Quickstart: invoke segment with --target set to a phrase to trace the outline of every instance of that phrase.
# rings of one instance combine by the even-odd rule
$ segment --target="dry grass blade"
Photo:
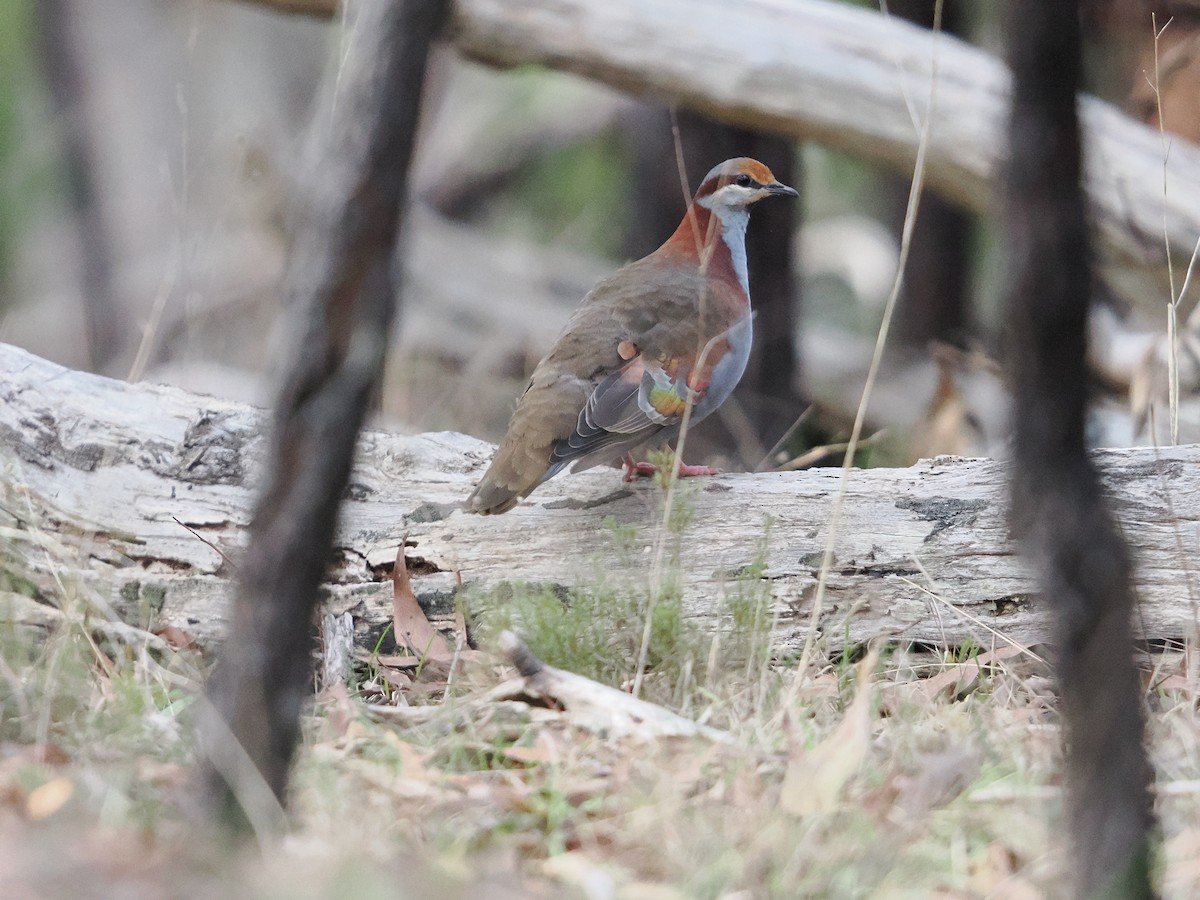
[[[198,540],[207,546],[215,552],[229,568],[232,573],[238,573],[238,568],[231,558],[215,544],[206,538],[190,526],[183,522],[177,516],[171,516],[172,520],[190,533]]]
[[[775,467],[773,471],[781,472],[796,471],[812,467],[826,458],[839,453],[845,453],[851,446],[849,442],[840,442],[810,448],[804,453]],[[858,442],[857,449],[861,449],[875,445],[886,435],[886,428],[877,432]]]
[[[1024,648],[1009,646],[983,652],[960,663],[952,664],[939,674],[909,682],[894,682],[888,685],[886,694],[902,696],[918,695],[931,701],[944,697],[955,699],[975,689],[984,677],[991,666],[1025,653]]]
[[[1048,663],[1027,647],[1012,639],[981,619],[969,613],[959,606],[951,602],[936,591],[933,581],[918,558],[913,557],[913,564],[919,570],[929,583],[928,587],[906,578],[900,578],[906,583],[916,588],[960,617],[976,626],[1043,665]]]
[[[865,421],[866,414],[874,384],[881,366],[883,354],[901,288],[909,254],[924,181],[925,164],[934,114],[938,77],[938,39],[941,31],[943,1],[936,0],[933,18],[933,34],[930,85],[925,118],[921,129],[913,175],[902,233],[899,260],[891,291],[885,306],[871,362],[844,457],[842,473],[833,505],[805,642],[797,668],[801,672],[805,672],[812,661],[828,578],[832,565],[842,508],[845,500],[849,475]]]
[[[857,667],[857,688],[854,698],[837,728],[812,750],[793,748],[786,770],[779,801],[783,811],[799,816],[832,812],[840,806],[843,789],[864,763],[871,743],[871,700],[873,692],[872,677],[879,659],[879,649],[873,646]]]

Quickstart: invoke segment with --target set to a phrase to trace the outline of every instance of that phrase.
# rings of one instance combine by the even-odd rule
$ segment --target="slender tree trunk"
[[[1011,0],[1008,11],[1008,46],[1014,81],[1002,219],[1010,348],[1010,371],[1016,398],[1012,523],[1040,570],[1043,594],[1054,606],[1059,653],[1058,672],[1066,728],[1068,809],[1076,857],[1071,876],[1076,897],[1150,897],[1151,772],[1143,744],[1145,730],[1138,677],[1133,661],[1130,618],[1134,607],[1129,555],[1101,492],[1099,478],[1084,449],[1084,416],[1087,397],[1086,326],[1092,278],[1081,176],[1080,137],[1076,95],[1081,71],[1079,8],[1074,0]]]
[[[296,318],[299,336],[275,411],[267,461],[266,487],[257,503],[239,579],[230,636],[209,688],[213,710],[203,731],[213,806],[235,823],[262,828],[272,825],[280,808],[271,799],[283,801],[302,707],[312,679],[311,653],[318,590],[328,564],[340,500],[345,492],[359,431],[383,365],[396,297],[393,257],[430,44],[445,17],[445,0],[358,0],[347,5],[345,52],[327,84],[322,109],[311,130],[308,190],[301,203],[285,285],[288,313]]]
[[[898,310],[897,337],[900,342],[922,350],[932,341],[937,340],[963,346],[972,325],[967,296],[970,273],[970,243],[973,219],[965,210],[934,191],[927,191],[922,200],[919,215],[914,227],[901,300]],[[884,218],[900,236],[907,207],[911,176],[882,172],[878,178]],[[888,8],[891,13],[926,28],[934,26],[935,0],[889,0]],[[962,37],[965,29],[962,4],[957,0],[945,0],[941,25],[943,32]]]
[[[62,146],[61,153],[78,252],[79,285],[89,366],[94,371],[103,371],[121,351],[128,324],[114,297],[112,250],[110,236],[96,182],[96,149],[91,135],[87,113],[88,81],[82,67],[77,22],[72,10],[74,0],[36,0],[33,6],[41,60],[46,85],[55,109]]]

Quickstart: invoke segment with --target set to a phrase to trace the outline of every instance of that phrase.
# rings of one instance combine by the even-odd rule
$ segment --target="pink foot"
[[[719,469],[712,467],[700,465],[695,465],[681,464],[679,468],[679,477],[712,476],[721,474]]]
[[[627,454],[622,458],[623,470],[623,480],[626,482],[631,482],[639,477],[647,477],[652,476],[657,472],[657,467],[648,462],[635,462],[631,455]]]
[[[653,476],[657,471],[657,466],[648,462],[637,462],[633,460],[632,456],[627,454],[622,460],[624,472],[623,478],[624,482],[632,482],[636,477]],[[702,476],[711,476],[720,474],[720,470],[709,466],[681,464],[679,468],[679,478]]]

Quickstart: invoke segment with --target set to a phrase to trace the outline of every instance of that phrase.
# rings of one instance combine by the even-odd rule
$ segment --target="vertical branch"
[[[936,192],[930,190],[923,199],[920,219],[915,223],[904,281],[904,289],[897,312],[897,341],[923,352],[935,340],[962,346],[971,324],[967,293],[970,280],[970,241],[973,219],[968,213]],[[912,179],[890,172],[880,172],[876,191],[880,198],[881,216],[899,235],[903,230]],[[927,28],[935,26],[935,0],[886,0],[886,12]],[[956,0],[945,3],[940,27],[943,32],[963,38],[965,32],[964,5]]]
[[[1150,770],[1143,744],[1144,728],[1137,674],[1133,663],[1130,617],[1133,606],[1128,552],[1106,507],[1084,444],[1086,325],[1091,285],[1084,203],[1080,186],[1081,164],[1076,98],[1080,80],[1079,9],[1072,0],[1014,0],[1009,4],[1008,47],[1014,75],[1009,158],[1004,180],[1003,229],[1006,255],[1008,320],[1011,334],[1010,371],[1016,395],[1012,523],[1040,568],[1043,593],[1056,609],[1060,683],[1067,742],[1068,813],[1075,846],[1074,889],[1078,897],[1149,897]]]
[[[87,81],[81,63],[81,48],[71,0],[38,0],[33,6],[42,68],[47,89],[56,113],[62,145],[62,160],[79,253],[79,282],[89,365],[93,371],[102,371],[121,350],[124,316],[114,300],[111,239],[103,213],[95,178],[96,170],[95,147],[91,137],[86,111]]]
[[[748,365],[746,381],[759,405],[755,418],[760,440],[769,446],[793,423],[804,404],[797,388],[800,371],[795,345],[795,337],[802,310],[802,301],[795,273],[795,235],[801,216],[803,198],[796,202],[761,204],[755,211],[756,225],[747,239],[747,258],[756,312],[755,329],[759,337]],[[795,144],[791,139],[747,131],[748,156],[769,161],[777,180],[804,190]],[[752,467],[758,460],[745,460]]]
[[[204,731],[212,802],[238,824],[263,820],[251,806],[264,785],[282,801],[307,685],[311,682],[311,653],[318,588],[327,566],[339,502],[349,478],[357,435],[382,368],[395,299],[393,255],[430,43],[444,20],[445,0],[359,0],[346,4],[347,36],[338,72],[332,73],[310,135],[308,177],[299,205],[284,292],[289,315],[299,317],[298,339],[274,414],[265,486],[256,508],[240,576],[229,640],[209,688],[214,712]]]

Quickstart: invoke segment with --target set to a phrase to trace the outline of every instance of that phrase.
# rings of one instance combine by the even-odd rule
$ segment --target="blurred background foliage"
[[[37,206],[53,193],[57,183],[53,166],[48,163],[46,152],[35,152],[40,134],[43,151],[47,142],[50,116],[46,107],[36,63],[31,16],[32,0],[11,0],[0,6],[0,85],[4,86],[0,91],[0,313],[15,302],[11,276],[14,255],[24,232],[23,226]]]

